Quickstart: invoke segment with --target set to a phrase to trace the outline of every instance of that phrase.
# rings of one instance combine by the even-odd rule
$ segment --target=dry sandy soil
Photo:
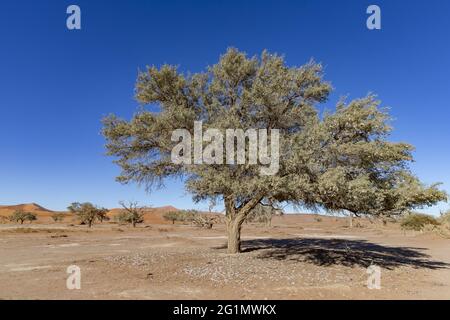
[[[325,217],[320,218],[310,215],[287,215],[275,218],[271,228],[255,225],[243,225],[243,254],[227,255],[224,246],[226,240],[224,225],[215,225],[211,231],[187,225],[145,223],[136,228],[109,223],[97,224],[91,229],[68,222],[56,224],[44,220],[37,224],[25,225],[0,224],[0,299],[7,299],[383,299],[450,299],[450,240],[435,235],[401,231],[397,224],[384,225],[362,221],[362,227],[347,228],[348,222],[343,218]],[[81,267],[81,290],[68,290],[66,286],[67,268],[70,264]],[[373,264],[381,267],[381,289],[367,289],[367,267]]]

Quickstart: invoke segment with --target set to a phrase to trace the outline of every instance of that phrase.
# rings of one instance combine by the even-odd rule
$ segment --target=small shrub
[[[169,211],[171,212],[166,212],[163,216],[164,219],[172,222],[172,224],[175,224],[175,221],[181,221],[181,218],[180,211]]]
[[[177,221],[182,222],[186,222],[194,224],[196,226],[204,228],[211,229],[215,223],[219,221],[218,217],[200,212],[196,210],[180,210],[168,212],[163,215],[164,219],[171,221],[173,225]]]
[[[123,211],[114,216],[114,220],[120,224],[122,225],[125,224],[130,224],[134,226],[132,227],[136,227],[136,224],[139,224],[144,222],[143,216],[139,215],[136,215],[130,212],[127,212]]]
[[[126,212],[120,212],[114,216],[113,219],[116,222],[121,225],[124,224],[128,223],[128,216]]]
[[[450,210],[448,210],[444,212],[441,212],[439,220],[443,226],[444,226],[450,229]]]
[[[197,214],[192,221],[195,226],[196,224],[196,226],[208,229],[212,229],[213,225],[218,221],[217,217],[211,215],[203,214]]]
[[[435,218],[429,215],[416,213],[410,213],[401,220],[401,227],[406,230],[424,231],[425,226],[430,225],[435,226],[439,225],[439,221]]]
[[[181,222],[193,222],[200,213],[196,210],[179,210],[177,211],[171,211],[164,214],[163,217],[165,219],[172,222],[173,225],[176,221]]]

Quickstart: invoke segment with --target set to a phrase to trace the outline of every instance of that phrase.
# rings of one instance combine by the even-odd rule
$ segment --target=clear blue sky
[[[327,78],[336,89],[325,107],[331,108],[340,96],[359,97],[371,92],[377,93],[385,105],[389,106],[395,119],[392,140],[411,142],[416,146],[414,171],[426,183],[441,181],[450,192],[450,174],[448,168],[450,161],[450,104],[450,0],[418,1],[367,1],[363,0],[321,1],[316,0],[300,1],[126,1],[74,0],[37,1],[9,0],[0,5],[0,204],[35,202],[54,210],[63,209],[72,201],[90,201],[106,207],[116,207],[118,201],[131,199],[156,206],[171,204],[183,208],[192,207],[191,200],[180,182],[168,182],[166,189],[149,194],[134,185],[123,186],[113,181],[119,170],[104,153],[104,140],[100,134],[102,117],[112,112],[129,118],[137,108],[133,93],[137,70],[148,65],[175,64],[185,71],[197,72],[214,63],[227,47],[234,46],[252,55],[260,53],[263,49],[284,54],[290,65],[301,65],[312,57],[324,64]],[[382,31],[369,31],[366,27],[366,7],[371,4],[380,5],[382,12]],[[82,31],[69,31],[66,27],[66,7],[71,4],[80,5],[82,13]],[[430,210],[437,214],[439,206]]]

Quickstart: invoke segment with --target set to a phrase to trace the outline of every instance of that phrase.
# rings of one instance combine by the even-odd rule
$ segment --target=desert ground
[[[0,224],[0,299],[450,299],[450,241],[435,234],[401,230],[397,223],[384,224],[361,219],[350,229],[347,218],[311,215],[285,215],[274,218],[271,227],[254,224],[244,224],[242,235],[243,253],[235,255],[226,254],[225,225],[217,224],[211,229],[204,229],[186,224],[172,224],[163,220],[161,215],[171,207],[158,208],[147,215],[144,223],[135,228],[110,222],[97,223],[91,229],[68,220],[61,223],[52,223],[49,211],[31,203],[26,209],[40,213],[38,221],[21,225],[8,223]],[[66,288],[67,268],[70,264],[81,268],[81,290],[70,290]],[[381,289],[367,288],[367,269],[371,264],[381,267]],[[0,212],[4,215],[16,208],[2,206]]]

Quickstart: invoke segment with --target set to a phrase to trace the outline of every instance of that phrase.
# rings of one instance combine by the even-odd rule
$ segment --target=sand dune
[[[23,210],[29,212],[52,212],[54,211],[45,208],[35,203],[26,203],[28,204],[8,205],[0,205],[0,209],[1,211],[5,210],[9,210],[13,211],[18,210]]]

